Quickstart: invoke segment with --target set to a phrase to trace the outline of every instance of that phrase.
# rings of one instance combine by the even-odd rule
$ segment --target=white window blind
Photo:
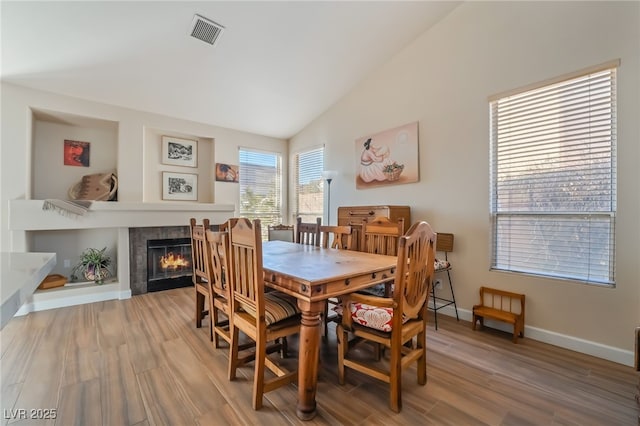
[[[324,168],[324,147],[301,152],[295,155],[295,185],[296,209],[294,215],[296,217],[302,217],[302,222],[315,222],[317,217],[323,217],[324,183],[322,176],[322,172]]]
[[[616,188],[616,63],[540,87],[490,100],[491,135],[491,210],[493,226],[492,269],[520,272],[608,285],[614,285]]]
[[[240,216],[252,219],[261,219],[262,234],[265,239],[268,225],[282,223],[282,179],[281,158],[279,154],[241,148],[239,152],[240,167],[239,171],[240,201]]]

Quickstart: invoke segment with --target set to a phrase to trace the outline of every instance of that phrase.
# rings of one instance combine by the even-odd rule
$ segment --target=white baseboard
[[[628,366],[634,366],[634,355],[633,351],[626,350],[579,338],[535,327],[525,325],[525,337],[534,340],[604,359]],[[485,320],[484,325],[488,327],[511,333],[513,330],[511,326],[502,322],[490,320]],[[472,320],[472,313],[471,311],[458,308],[458,318],[471,322]],[[447,306],[438,310],[438,314],[444,314],[448,316],[455,317],[455,311],[453,306]]]
[[[33,312],[96,302],[111,300],[131,298],[131,289],[119,290],[119,283],[112,283],[101,285],[82,285],[37,292],[21,307],[15,315],[20,316]]]

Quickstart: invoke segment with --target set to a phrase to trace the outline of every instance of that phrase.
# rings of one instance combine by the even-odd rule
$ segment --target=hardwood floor
[[[148,425],[305,424],[358,425],[362,424],[507,425],[637,425],[637,410],[634,398],[637,377],[632,368],[562,349],[525,338],[513,345],[509,334],[488,329],[473,332],[469,323],[441,315],[438,332],[429,326],[427,341],[428,382],[426,386],[417,386],[414,366],[403,375],[403,409],[399,415],[388,409],[388,385],[348,370],[346,386],[338,385],[335,331],[332,324],[329,341],[321,346],[321,364],[317,398],[319,414],[311,422],[302,422],[295,416],[296,386],[290,385],[266,394],[263,408],[256,412],[251,407],[253,364],[239,369],[239,378],[232,383],[227,380],[227,348],[215,349],[210,342],[208,328],[195,329],[193,320],[194,292],[192,287],[136,296],[128,300],[102,302],[34,313],[12,319],[0,334],[2,425]],[[48,414],[55,408],[55,419],[37,420],[30,417]],[[295,356],[298,342],[292,340],[289,352]]]

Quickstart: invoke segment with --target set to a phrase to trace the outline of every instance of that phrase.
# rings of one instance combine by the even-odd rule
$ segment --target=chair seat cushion
[[[391,332],[392,328],[393,308],[380,307],[361,303],[350,303],[352,320],[356,323],[367,327],[385,332]],[[333,308],[334,312],[341,316],[343,315],[343,306],[341,302]],[[410,319],[403,315],[403,323],[406,323]]]
[[[299,314],[300,312],[295,297],[279,292],[275,291],[273,292],[265,293],[264,297],[265,299],[265,322],[269,325],[273,324]]]
[[[451,265],[450,264],[447,260],[435,259],[434,266],[435,271],[444,270],[448,269]]]

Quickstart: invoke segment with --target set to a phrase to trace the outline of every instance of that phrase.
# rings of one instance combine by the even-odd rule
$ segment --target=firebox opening
[[[159,291],[188,286],[192,285],[192,270],[191,243],[190,238],[178,238],[174,239],[159,239],[147,241],[147,291],[151,292],[155,291]]]

